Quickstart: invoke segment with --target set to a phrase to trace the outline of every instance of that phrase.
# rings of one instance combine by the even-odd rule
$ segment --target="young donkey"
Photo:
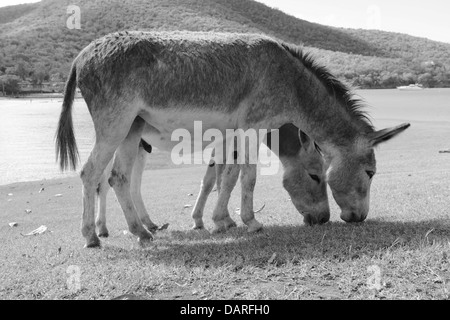
[[[147,125],[155,136],[169,149],[176,143],[170,141],[171,133],[180,127],[194,133],[194,120],[202,122],[203,131],[214,127],[224,133],[226,129],[276,129],[287,123],[291,123],[305,132],[317,143],[329,164],[327,179],[335,199],[341,209],[341,218],[348,222],[363,221],[368,216],[371,181],[376,171],[374,147],[405,130],[410,124],[404,124],[394,128],[375,131],[349,90],[324,68],[317,65],[312,58],[296,47],[261,35],[182,32],[122,32],[108,35],[89,44],[74,60],[67,83],[56,139],[56,147],[62,169],[76,166],[77,150],[74,137],[71,112],[75,89],[78,85],[89,109],[95,127],[96,139],[94,147],[80,174],[83,184],[83,205],[82,232],[88,248],[98,246],[100,242],[95,230],[95,200],[97,186],[106,167],[115,153],[111,182],[132,233],[136,235],[144,242],[152,238],[151,234],[142,226],[130,194],[130,178],[143,128]],[[241,197],[241,216],[251,217],[253,210],[253,193],[257,166],[250,164],[246,153],[246,163],[240,165]],[[258,222],[253,219],[245,222],[250,228]],[[216,223],[226,217],[216,217]]]
[[[272,149],[281,160],[284,170],[283,185],[288,192],[295,206],[304,217],[304,223],[309,224],[326,223],[330,217],[325,178],[325,169],[324,162],[314,143],[307,135],[291,124],[286,124],[279,129],[278,148]],[[227,207],[231,192],[234,188],[239,174],[239,165],[231,166],[229,174],[222,174],[224,167],[224,159],[215,160],[213,155],[201,184],[200,191],[192,212],[192,217],[194,221],[194,229],[200,229],[204,227],[202,218],[206,201],[217,179],[217,188],[219,195],[219,200],[214,210],[213,219],[223,211],[226,218],[222,219],[224,224],[216,225],[213,232],[221,232],[237,225],[230,217]],[[130,186],[132,198],[135,204],[138,215],[144,226],[150,231],[155,231],[158,227],[151,220],[143,202],[140,190],[142,177],[145,165],[147,153],[151,153],[152,147],[142,139],[132,171]],[[99,202],[96,223],[99,237],[105,237],[109,235],[106,225],[106,197],[109,189],[108,178],[111,171],[112,162],[111,161],[104,173],[98,188]],[[268,133],[265,142],[270,149],[273,143],[272,134]],[[263,226],[260,224],[249,230],[249,232],[257,231]],[[318,211],[319,216],[310,214]]]
[[[279,137],[274,139],[269,132],[264,142],[278,156],[284,169],[283,186],[288,192],[296,208],[303,215],[305,224],[321,224],[327,222],[330,216],[325,177],[325,168],[324,161],[315,144],[308,136],[292,124],[285,124],[279,130]],[[223,210],[227,217],[222,225],[216,223],[214,231],[222,231],[236,225],[229,215],[227,207],[231,192],[236,184],[239,173],[239,166],[229,166],[228,172],[223,173],[224,165],[218,164],[211,160],[201,184],[200,192],[192,212],[192,217],[194,221],[194,229],[203,229],[203,212],[206,201],[217,179],[217,187],[219,194],[213,216],[213,221],[218,210]],[[249,227],[249,232],[261,230],[262,224]],[[273,143],[279,143],[278,148],[272,148]],[[246,217],[241,216],[245,224]],[[216,170],[212,169],[215,165]]]

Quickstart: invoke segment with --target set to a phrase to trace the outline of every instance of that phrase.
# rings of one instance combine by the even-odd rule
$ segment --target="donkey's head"
[[[374,147],[389,140],[405,130],[411,125],[403,124],[395,127],[373,132],[359,137],[350,147],[339,150],[335,149],[328,155],[330,163],[327,175],[327,179],[333,194],[334,198],[341,209],[341,219],[347,222],[361,222],[366,219],[369,211],[370,193],[370,188],[372,180],[376,172],[376,164],[374,152]]]
[[[317,147],[310,137],[293,125],[287,125],[279,129],[280,139],[280,159],[284,168],[283,185],[289,194],[293,203],[296,208],[304,217],[304,222],[309,225],[326,223],[330,217],[330,211],[328,202],[324,160],[317,148]]]

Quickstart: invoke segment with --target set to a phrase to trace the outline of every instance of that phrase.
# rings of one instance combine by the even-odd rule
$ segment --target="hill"
[[[420,82],[428,86],[450,86],[450,44],[441,43],[406,35],[377,31],[344,29],[325,26],[298,19],[280,11],[251,0],[157,0],[153,1],[139,0],[44,0],[38,3],[0,8],[0,81],[14,78],[16,82],[27,80],[37,85],[47,82],[64,81],[71,62],[81,49],[94,39],[111,32],[123,30],[177,30],[243,32],[264,33],[295,44],[301,44],[308,50],[312,50],[320,60],[339,77],[344,79],[354,85],[366,88],[392,87],[413,82]],[[68,5],[78,5],[81,10],[81,29],[70,29],[65,25],[69,16],[66,12]]]

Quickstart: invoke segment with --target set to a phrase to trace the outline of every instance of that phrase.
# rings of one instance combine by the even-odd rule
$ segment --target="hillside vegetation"
[[[264,33],[292,43],[303,45],[308,50],[312,50],[321,62],[339,77],[353,85],[365,88],[389,88],[404,84],[418,82],[430,87],[441,86],[450,86],[450,44],[446,44],[406,35],[378,31],[358,30],[335,28],[312,23],[290,16],[280,11],[251,0],[55,0],[44,0],[38,3],[0,8],[0,79],[7,91],[25,80],[35,85],[50,82],[65,81],[71,62],[81,49],[94,39],[111,32],[123,30],[178,30]],[[81,10],[81,29],[70,29],[66,27],[68,5],[78,5]]]

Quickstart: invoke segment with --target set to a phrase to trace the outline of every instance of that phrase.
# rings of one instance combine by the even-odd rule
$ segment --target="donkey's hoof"
[[[231,228],[237,227],[237,225],[235,221],[229,217],[225,218],[224,221],[225,227],[227,230]]]
[[[138,240],[139,245],[143,247],[145,247],[151,244],[153,240],[153,237],[139,237]]]
[[[263,228],[263,224],[262,224],[254,219],[247,223],[248,228],[247,232],[250,233],[255,233],[261,231]]]
[[[212,234],[216,234],[225,233],[227,229],[225,223],[222,221],[218,222],[217,221],[212,231]]]
[[[95,237],[91,237],[93,238],[87,240],[85,246],[84,244],[84,248],[97,248],[101,246],[101,242],[99,238],[95,235]]]
[[[160,228],[155,224],[153,223],[148,223],[143,225],[146,227],[149,232],[154,233]]]
[[[194,224],[192,228],[194,230],[199,230],[204,229],[204,223],[202,218],[193,218]]]
[[[104,228],[100,228],[98,233],[98,237],[105,238],[109,237],[109,233],[107,228],[106,227]]]
[[[194,224],[192,228],[194,230],[202,230],[204,229],[204,225],[203,224],[201,225]]]
[[[138,239],[138,240],[141,245],[145,245],[153,241],[153,235],[149,232],[145,230],[144,230],[139,234]]]

